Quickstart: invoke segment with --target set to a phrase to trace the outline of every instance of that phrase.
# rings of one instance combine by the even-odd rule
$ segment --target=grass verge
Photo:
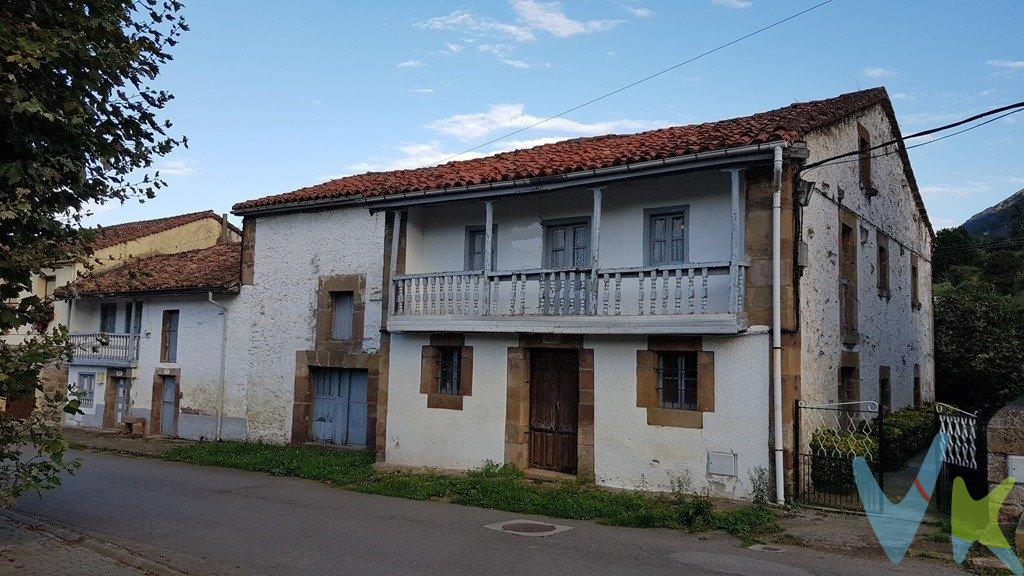
[[[420,500],[438,500],[464,505],[559,518],[591,520],[610,525],[635,527],[681,529],[689,531],[724,530],[749,544],[757,542],[760,536],[778,531],[776,514],[765,506],[747,505],[726,509],[718,509],[709,498],[678,491],[668,495],[654,495],[637,492],[609,492],[575,482],[552,484],[534,484],[525,482],[522,473],[513,467],[490,464],[461,476],[432,473],[404,473],[376,471],[373,467],[373,454],[360,451],[347,451],[305,446],[284,446],[239,442],[214,442],[176,447],[163,454],[164,459],[192,464],[221,466],[255,471],[280,476],[292,476],[320,481],[358,492]]]

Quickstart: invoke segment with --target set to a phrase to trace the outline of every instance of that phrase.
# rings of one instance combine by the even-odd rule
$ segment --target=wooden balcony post
[[[598,283],[600,232],[602,197],[603,187],[596,187],[592,189],[593,195],[593,203],[591,225],[591,272],[589,284],[589,292],[588,314],[596,314],[598,297]]]
[[[395,210],[392,214],[392,228],[390,252],[389,265],[389,280],[390,286],[388,286],[390,304],[389,315],[394,314],[397,308],[397,291],[395,284],[394,277],[396,276],[398,264],[399,240],[401,227],[402,215],[401,211]]]
[[[732,218],[731,235],[730,268],[730,292],[729,309],[730,313],[736,314],[740,308],[739,295],[740,289],[739,282],[740,234],[741,219],[743,216],[740,212],[740,196],[741,192],[740,179],[741,175],[739,169],[730,169],[731,183],[731,214]]]
[[[484,284],[487,294],[485,301],[486,304],[484,314],[489,315],[492,309],[491,295],[492,293],[492,284],[490,276],[494,264],[492,260],[493,250],[493,227],[494,223],[493,214],[493,201],[489,200],[485,202],[485,235],[484,258]]]

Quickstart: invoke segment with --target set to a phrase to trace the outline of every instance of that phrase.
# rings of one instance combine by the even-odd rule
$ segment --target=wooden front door
[[[578,414],[579,397],[578,370],[579,363],[577,350],[530,349],[531,370],[530,391],[530,428],[529,455],[531,467],[573,474],[577,472]]]
[[[367,414],[367,371],[332,368],[313,368],[312,373],[314,388],[312,434],[315,441],[344,445],[361,446],[366,444]]]

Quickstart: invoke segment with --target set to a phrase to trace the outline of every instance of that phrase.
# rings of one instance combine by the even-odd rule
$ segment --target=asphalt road
[[[571,526],[572,530],[545,537],[523,537],[485,529],[484,525],[523,517],[508,513],[433,502],[421,502],[351,493],[310,481],[96,453],[79,453],[85,466],[60,489],[40,497],[26,495],[15,509],[58,525],[81,531],[189,574],[268,574],[277,575],[396,574],[504,575],[511,574],[778,575],[945,574],[955,567],[927,562],[906,562],[897,568],[883,561],[850,558],[799,548],[768,551],[748,550],[726,535],[691,535],[676,531],[607,527],[584,521],[548,520],[555,524]]]

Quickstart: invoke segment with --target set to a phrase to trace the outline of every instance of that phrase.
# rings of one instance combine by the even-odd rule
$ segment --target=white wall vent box
[[[737,473],[737,458],[736,454],[732,453],[708,452],[707,470],[708,474],[736,477]]]
[[[1013,478],[1018,483],[1024,483],[1024,456],[1014,455],[1007,456],[1006,467],[1008,476]]]

